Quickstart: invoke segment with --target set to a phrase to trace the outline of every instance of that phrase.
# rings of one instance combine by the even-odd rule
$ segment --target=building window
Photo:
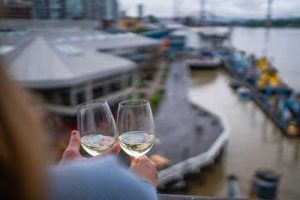
[[[93,89],[93,96],[94,98],[98,98],[104,95],[104,91],[103,87],[97,87]]]
[[[47,103],[51,104],[62,105],[66,105],[66,106],[70,105],[70,92],[68,88],[64,89],[60,89],[42,90],[35,90],[39,93],[40,93],[47,102]]]
[[[116,81],[110,84],[110,92],[113,92],[117,91],[121,89],[121,84],[119,80],[117,81]]]
[[[77,92],[76,96],[77,102],[77,104],[80,104],[85,102],[86,101],[85,98],[85,92],[83,91],[79,91],[81,92]]]
[[[108,53],[114,50],[110,49],[100,49],[97,51],[104,53]]]
[[[133,75],[129,75],[128,78],[128,85],[130,88],[133,84]]]
[[[58,92],[59,98],[60,96],[58,104],[66,105],[69,106],[70,104],[70,91],[67,89],[63,90],[62,90]]]

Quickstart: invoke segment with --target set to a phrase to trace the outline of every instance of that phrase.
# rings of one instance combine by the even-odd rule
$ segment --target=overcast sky
[[[141,2],[144,6],[145,11],[145,15],[153,14],[157,16],[164,17],[169,17],[174,15],[174,1],[175,1],[177,6],[176,8],[177,12],[181,16],[198,13],[200,9],[200,0],[123,0],[119,0],[120,5],[122,9],[127,11],[127,15],[133,16],[137,16],[137,10],[136,5]],[[265,17],[266,13],[267,5],[267,0],[206,0],[206,10],[213,13],[218,16],[229,17],[256,18],[260,18]],[[300,0],[273,0],[273,17],[291,17],[300,16]]]

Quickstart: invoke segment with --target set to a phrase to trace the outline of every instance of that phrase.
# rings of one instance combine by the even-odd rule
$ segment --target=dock
[[[300,136],[300,135],[294,136],[289,135],[286,128],[285,128],[280,125],[280,121],[278,117],[277,118],[274,109],[271,108],[265,105],[261,98],[261,94],[262,95],[258,90],[257,88],[247,82],[242,78],[235,72],[234,71],[230,65],[225,59],[223,67],[228,74],[233,78],[239,81],[242,85],[243,86],[247,88],[251,91],[251,95],[253,100],[256,104],[266,115],[277,127],[283,135],[288,137],[295,138],[295,137],[299,138]]]
[[[155,120],[157,137],[161,143],[155,145],[151,151],[152,154],[158,154],[168,158],[171,162],[171,166],[165,169],[159,170],[158,177],[159,187],[162,188],[169,182],[182,179],[185,174],[199,172],[202,166],[211,164],[222,149],[228,138],[228,130],[224,126],[220,117],[202,108],[191,103],[188,96],[189,76],[188,68],[183,60],[181,61],[177,61],[171,64],[169,74],[168,74],[165,86],[165,95],[160,105]]]

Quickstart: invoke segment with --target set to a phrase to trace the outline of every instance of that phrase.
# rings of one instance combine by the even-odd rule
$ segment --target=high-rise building
[[[91,19],[100,19],[101,15],[100,14],[100,10],[101,0],[84,0],[83,2],[84,14],[84,18]]]
[[[141,19],[145,16],[143,16],[144,14],[144,5],[142,4],[138,4],[137,6],[138,18]]]
[[[119,13],[119,19],[123,19],[123,18],[127,17],[127,14],[125,10],[120,10]]]
[[[63,0],[49,0],[49,18],[54,19],[66,18],[65,17],[65,2],[67,1]]]
[[[0,18],[31,18],[32,14],[32,3],[31,1],[17,0],[1,0],[0,3]]]
[[[85,17],[89,19],[94,19],[104,21],[113,21],[117,20],[119,15],[118,12],[118,1],[116,0],[84,0],[83,2]]]
[[[66,0],[33,0],[33,14],[34,18],[50,18],[54,19],[65,18],[65,4]]]
[[[118,4],[117,0],[102,0],[101,3],[101,20],[112,21],[116,21],[118,18],[119,13]]]
[[[101,21],[115,21],[119,18],[118,1],[116,0],[33,0],[33,18],[49,18],[53,19],[70,18],[82,18],[93,19]],[[6,1],[19,1],[17,0],[3,0]]]
[[[49,0],[33,0],[33,17],[36,18],[49,18]]]
[[[65,5],[65,14],[66,18],[82,18],[83,16],[83,1],[81,0],[66,0]]]

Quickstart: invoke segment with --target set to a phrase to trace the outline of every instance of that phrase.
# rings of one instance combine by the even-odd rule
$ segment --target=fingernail
[[[74,135],[72,136],[76,135],[76,131],[74,129],[71,133],[71,135]]]

